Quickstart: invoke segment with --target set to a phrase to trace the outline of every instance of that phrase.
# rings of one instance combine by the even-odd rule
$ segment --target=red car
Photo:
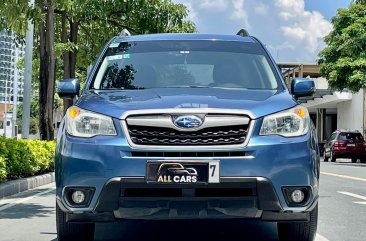
[[[357,159],[360,159],[361,163],[366,163],[366,143],[361,133],[357,131],[346,131],[338,130],[333,132],[331,136],[327,142],[324,147],[324,155],[323,153],[324,161],[327,162],[329,158],[333,162],[335,162],[337,158],[351,158],[353,163],[357,163]]]

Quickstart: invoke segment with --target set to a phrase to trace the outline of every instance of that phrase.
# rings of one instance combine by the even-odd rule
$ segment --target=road
[[[316,241],[366,241],[366,164],[353,164],[346,160],[337,161],[337,163],[321,163],[321,173],[318,234]],[[125,240],[129,241],[136,240],[167,240],[172,241],[189,240],[222,241],[251,240],[255,241],[260,240],[277,241],[277,231],[274,223],[264,223],[249,221],[232,221],[228,220],[223,223],[215,221],[197,221],[188,223],[183,221],[137,222],[130,221],[121,223],[96,225],[96,240]],[[0,241],[56,241],[55,212],[55,191],[54,184],[51,184],[0,200]]]

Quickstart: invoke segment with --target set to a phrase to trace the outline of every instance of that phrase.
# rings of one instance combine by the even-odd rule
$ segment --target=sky
[[[351,0],[173,0],[174,2],[185,4],[189,10],[189,14],[188,19],[192,20],[200,33],[236,34],[240,28],[245,28],[252,35],[260,39],[265,45],[277,62],[302,62],[311,63],[316,62],[318,53],[325,45],[323,39],[332,29],[331,19],[337,12],[337,8],[344,8],[349,6]]]

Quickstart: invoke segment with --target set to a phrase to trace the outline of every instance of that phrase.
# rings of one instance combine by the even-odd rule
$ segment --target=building
[[[284,77],[288,85],[290,84],[292,77],[313,78],[317,90],[313,97],[300,98],[300,100],[309,110],[311,118],[317,129],[318,138],[321,143],[328,139],[334,130],[339,129],[356,130],[366,135],[366,127],[364,117],[364,112],[366,108],[364,97],[365,90],[361,90],[357,93],[353,93],[349,91],[333,91],[329,89],[328,81],[320,75],[320,67],[316,64],[294,63],[279,63],[278,65],[282,71]]]
[[[3,129],[3,126],[9,124],[9,111],[11,112],[14,103],[22,102],[23,96],[23,86],[24,80],[22,71],[19,71],[17,67],[18,62],[24,55],[24,46],[16,44],[15,39],[15,35],[9,33],[5,31],[1,31],[0,34],[0,120],[2,124],[0,129]],[[10,117],[11,120],[12,113]]]

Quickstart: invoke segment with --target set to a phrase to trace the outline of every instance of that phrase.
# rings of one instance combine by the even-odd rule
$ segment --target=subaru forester
[[[277,222],[279,240],[313,241],[316,232],[319,179],[319,154],[317,138],[307,109],[299,103],[298,98],[312,95],[315,90],[313,80],[294,78],[288,89],[275,62],[263,44],[256,38],[241,31],[236,35],[202,34],[157,34],[113,37],[104,47],[94,65],[82,90],[77,79],[68,79],[59,82],[57,90],[61,97],[74,99],[74,105],[68,109],[58,130],[55,162],[57,194],[57,224],[58,240],[93,240],[95,223],[131,219],[151,220],[174,219],[254,219]]]

